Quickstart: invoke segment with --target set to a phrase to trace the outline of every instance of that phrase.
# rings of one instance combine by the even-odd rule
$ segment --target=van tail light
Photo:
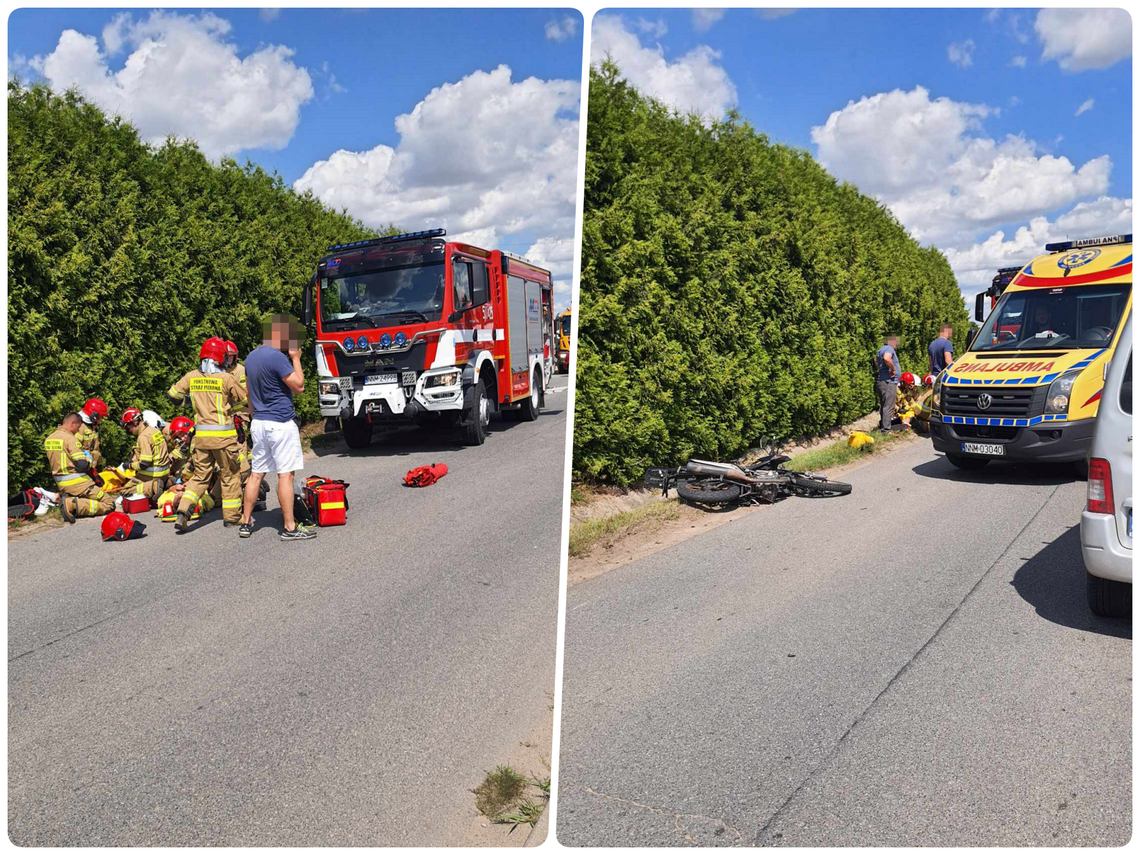
[[[1115,512],[1110,463],[1106,459],[1090,458],[1088,467],[1087,498],[1087,512],[1114,516]]]

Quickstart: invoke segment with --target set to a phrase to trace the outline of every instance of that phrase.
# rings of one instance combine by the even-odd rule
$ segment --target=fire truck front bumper
[[[322,416],[345,418],[369,416],[390,416],[411,418],[425,413],[461,410],[465,401],[460,369],[443,369],[426,371],[418,377],[413,385],[393,382],[367,384],[352,378],[322,378],[319,387],[319,403]]]

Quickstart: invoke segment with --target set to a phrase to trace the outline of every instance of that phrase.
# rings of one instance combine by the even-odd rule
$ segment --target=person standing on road
[[[899,381],[901,375],[897,351],[898,337],[894,333],[887,337],[886,342],[878,351],[876,357],[876,391],[880,401],[880,421],[882,431],[890,431],[894,414]]]
[[[252,408],[251,434],[253,443],[251,472],[245,488],[243,512],[238,534],[243,538],[251,536],[253,508],[259,497],[260,486],[266,474],[272,471],[277,473],[277,492],[284,523],[280,536],[284,540],[302,540],[315,538],[316,533],[306,526],[298,525],[294,518],[294,473],[303,469],[303,453],[292,397],[304,390],[304,377],[300,360],[300,325],[292,316],[279,314],[267,318],[263,325],[263,345],[248,354],[245,361],[246,381]]]
[[[951,325],[945,323],[941,328],[939,337],[932,341],[928,347],[929,359],[929,372],[937,377],[940,372],[951,365],[953,360],[952,329]]]

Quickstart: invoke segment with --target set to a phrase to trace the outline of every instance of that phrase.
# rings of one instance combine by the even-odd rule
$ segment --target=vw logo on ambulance
[[[977,406],[979,410],[988,410],[992,403],[992,396],[987,393],[982,393],[977,400]]]

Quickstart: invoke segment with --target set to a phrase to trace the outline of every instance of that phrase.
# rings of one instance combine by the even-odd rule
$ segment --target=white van
[[[1131,614],[1132,584],[1132,349],[1131,318],[1130,314],[1119,339],[1120,345],[1106,369],[1105,381],[1088,456],[1088,484],[1086,509],[1082,512],[1080,529],[1083,557],[1087,573],[1087,592],[1090,609],[1100,616],[1123,617]]]

